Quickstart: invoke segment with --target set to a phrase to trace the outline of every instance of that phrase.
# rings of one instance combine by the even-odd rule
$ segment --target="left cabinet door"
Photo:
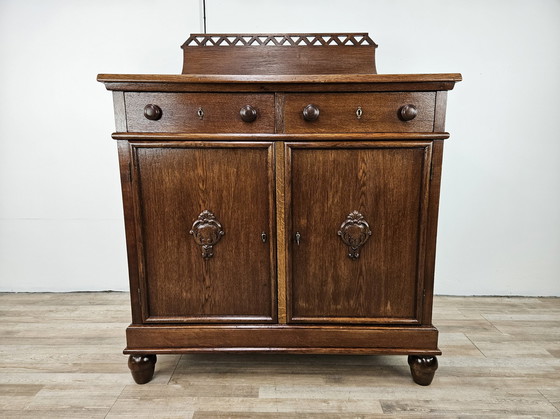
[[[129,142],[131,194],[135,223],[135,240],[138,270],[139,300],[142,321],[146,323],[268,323],[276,321],[276,306],[273,148],[271,143],[213,142]]]

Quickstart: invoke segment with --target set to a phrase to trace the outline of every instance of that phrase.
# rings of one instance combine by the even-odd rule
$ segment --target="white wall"
[[[66,0],[0,0],[0,291],[126,290],[128,285],[116,143],[109,136],[114,130],[112,95],[96,79],[97,73],[179,73],[182,66],[181,45],[189,32],[200,30],[198,1],[172,0],[163,1],[115,0],[80,1]]]
[[[447,127],[453,136],[446,144],[439,228],[436,292],[445,294],[560,295],[560,143],[556,113],[560,88],[560,2],[553,0],[524,1],[500,0],[365,1],[339,2],[207,0],[208,32],[368,32],[379,45],[376,64],[380,73],[462,72],[465,80],[449,93]],[[116,149],[110,135],[113,129],[111,94],[94,80],[97,72],[148,73],[180,73],[182,56],[179,46],[191,32],[200,32],[199,1],[110,0],[83,2],[56,0],[0,0],[0,290],[14,291],[127,289],[125,248]]]

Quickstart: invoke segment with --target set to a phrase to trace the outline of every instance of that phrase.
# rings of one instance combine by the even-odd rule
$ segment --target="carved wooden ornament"
[[[213,213],[205,209],[203,212],[199,214],[198,219],[193,224],[189,233],[193,236],[196,244],[202,247],[202,257],[206,260],[213,256],[213,246],[217,244],[221,237],[225,234],[219,221],[217,221]]]
[[[346,220],[342,223],[338,234],[344,243],[349,247],[349,251],[348,256],[355,261],[359,256],[359,250],[364,244],[372,233],[367,222],[364,219],[362,214],[355,210],[347,216]]]
[[[333,34],[192,34],[187,40],[182,47],[205,47],[220,46],[225,47],[230,46],[339,46],[377,46],[367,33],[335,33]]]

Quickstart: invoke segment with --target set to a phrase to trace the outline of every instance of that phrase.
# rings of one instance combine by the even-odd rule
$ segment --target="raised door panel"
[[[136,143],[131,145],[134,165],[133,180],[136,185],[135,199],[141,260],[139,268],[144,322],[198,323],[213,322],[275,322],[276,312],[274,209],[273,149],[270,143],[169,142],[165,143]]]
[[[289,178],[287,195],[289,228],[288,320],[292,323],[355,323],[390,324],[417,324],[421,322],[425,237],[432,142],[347,143],[287,143],[287,171]]]

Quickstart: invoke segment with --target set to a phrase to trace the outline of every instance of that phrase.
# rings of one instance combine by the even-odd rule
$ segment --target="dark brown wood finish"
[[[274,94],[229,94],[211,93],[207,94],[189,93],[166,94],[158,93],[140,93],[130,92],[125,94],[127,113],[127,124],[129,132],[159,132],[212,133],[237,132],[252,133],[274,133]],[[161,110],[161,117],[151,120],[145,116],[145,109],[147,105],[158,106]],[[252,107],[257,114],[252,121],[244,121],[240,113],[247,106]]]
[[[113,91],[114,117],[115,115],[115,127],[117,132],[127,132],[126,115],[126,110],[124,96],[124,92],[120,91]]]
[[[433,379],[435,372],[438,367],[437,356],[428,356],[408,355],[408,363],[410,367],[412,377],[415,383],[424,386],[430,385]]]
[[[175,141],[211,141],[215,140],[226,141],[266,141],[285,142],[302,141],[306,142],[311,141],[335,141],[339,142],[358,141],[421,141],[444,140],[450,137],[449,133],[444,132],[432,133],[334,133],[281,134],[281,133],[273,135],[267,134],[249,134],[239,133],[217,134],[157,133],[138,133],[113,133],[112,137],[117,140],[140,140],[146,142],[160,141],[164,140]]]
[[[368,90],[375,91],[377,87],[388,84],[392,88],[397,85],[402,87],[395,90],[412,91],[419,85],[421,91],[427,90],[435,84],[441,88],[433,90],[452,90],[455,83],[462,80],[461,74],[455,73],[441,73],[439,74],[327,74],[267,75],[193,74],[171,75],[137,74],[99,74],[96,79],[104,84],[108,90],[116,90],[131,91],[135,88],[137,83],[144,85],[144,90],[150,88],[154,91],[159,91],[162,84],[172,85],[178,92],[187,89],[194,89],[197,85],[205,88],[210,85],[216,86],[212,90],[221,91],[229,85],[235,85],[246,84],[249,89],[262,89],[264,85],[271,86],[267,89],[273,91],[279,90],[278,85],[286,85],[288,89],[301,90],[301,85],[327,92],[335,84],[351,87],[349,91],[360,90],[361,85],[367,85]],[[126,84],[124,87],[119,84]]]
[[[423,327],[403,326],[379,327],[316,325],[296,326],[292,325],[230,326],[223,325],[197,326],[152,325],[148,327],[132,326],[127,329],[127,348],[124,353],[167,353],[210,352],[216,350],[239,352],[248,351],[258,351],[262,352],[281,351],[317,353],[405,353],[421,355],[437,355],[441,353],[437,347],[438,332],[433,326]]]
[[[128,365],[134,380],[137,384],[144,384],[149,382],[152,378],[154,373],[157,356],[154,354],[150,354],[146,355],[129,355]]]
[[[362,92],[381,92],[388,91],[399,92],[422,91],[444,91],[453,89],[455,83],[461,80],[461,74],[415,74],[393,75],[384,74],[364,75],[250,75],[129,75],[101,74],[97,76],[98,81],[103,82],[108,90],[114,90],[128,92],[214,92],[218,93],[231,92]]]
[[[118,142],[128,254],[133,324],[127,328],[127,354],[131,354],[129,365],[137,383],[148,382],[152,377],[156,353],[244,352],[408,354],[413,380],[428,386],[437,367],[437,330],[431,325],[437,222],[443,147],[447,93],[461,78],[461,74],[377,75],[374,66],[375,45],[366,34],[282,34],[278,35],[193,35],[184,46],[184,71],[192,74],[174,75],[99,75],[97,79],[114,92],[116,131],[112,136]]]
[[[432,306],[435,268],[437,227],[439,203],[442,163],[444,142],[441,140],[434,140],[432,150],[432,163],[430,171],[430,187],[428,213],[426,224],[426,250],[424,256],[425,262],[424,267],[425,271],[424,276],[425,279],[423,293],[424,300],[423,305],[423,318],[424,324],[431,324],[432,320]]]
[[[433,131],[435,92],[400,92],[398,93],[345,93],[337,94],[329,93],[319,94],[315,93],[287,94],[285,101],[284,125],[286,133],[329,133],[342,132],[346,133],[361,132],[418,132]],[[414,103],[419,113],[413,120],[405,121],[399,118],[401,107]],[[310,105],[317,110],[313,119],[304,117]]]
[[[385,323],[417,324],[421,322],[421,297],[418,293],[423,287],[423,258],[427,200],[431,151],[431,142],[370,143],[349,142],[345,143],[287,143],[286,175],[291,181],[287,197],[291,223],[289,234],[291,268],[289,277],[288,310],[290,322],[325,323]],[[353,211],[362,214],[373,234],[360,250],[358,258],[348,257],[348,246],[339,237],[338,232]]]
[[[225,34],[192,34],[182,47],[184,52],[183,74],[239,74],[244,75],[285,74],[347,74],[351,72],[358,74],[375,74],[375,50],[377,46],[367,34],[341,34]],[[337,54],[337,60],[332,60],[333,54]]]
[[[445,129],[445,121],[447,98],[447,91],[437,91],[436,94],[436,105],[434,121],[434,127],[433,132],[443,132]]]
[[[371,47],[367,46],[354,47],[339,46],[337,53],[341,55],[341,59],[332,60],[332,47],[301,46],[297,52],[288,47],[274,46],[262,48],[238,46],[233,48],[213,47],[185,47],[186,56],[183,72],[193,74],[207,72],[207,69],[211,69],[210,74],[253,74],[257,75],[266,74],[335,74],[348,72],[349,64],[357,74],[371,74],[371,66],[374,62],[374,53]],[[299,57],[305,56],[305,60]]]
[[[140,281],[141,241],[137,229],[140,223],[136,216],[135,200],[133,196],[131,153],[128,140],[117,140],[118,150],[124,215],[126,239],[131,304],[132,318],[132,324],[141,324],[143,319],[142,312],[144,310],[141,295]]]
[[[270,322],[276,318],[274,239],[274,205],[273,152],[272,143],[207,143],[188,143],[132,144],[134,175],[137,185],[136,199],[143,243],[142,269],[146,303],[144,322]],[[211,257],[204,257],[192,225],[204,211],[212,212],[225,234],[214,246]],[[268,237],[263,243],[262,232]]]

